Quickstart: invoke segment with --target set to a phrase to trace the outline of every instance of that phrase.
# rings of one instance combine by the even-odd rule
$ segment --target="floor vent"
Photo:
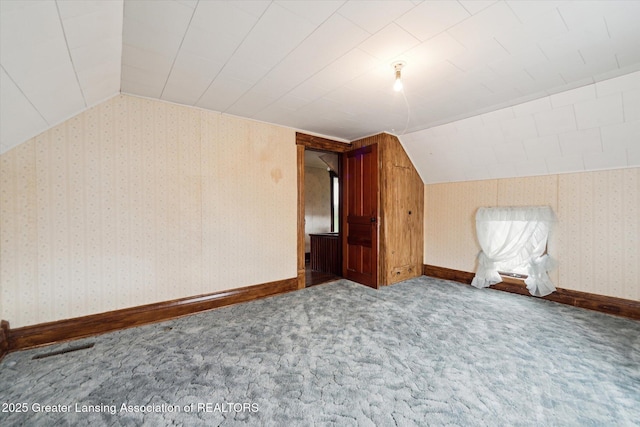
[[[81,350],[85,350],[94,347],[95,343],[89,343],[81,346],[69,347],[65,349],[37,355],[33,356],[32,360],[36,360],[68,353],[77,351]]]

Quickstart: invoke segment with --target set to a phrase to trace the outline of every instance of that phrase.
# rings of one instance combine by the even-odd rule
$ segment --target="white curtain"
[[[546,207],[521,207],[479,208],[476,214],[476,227],[478,240],[482,249],[478,257],[478,270],[471,284],[478,288],[483,288],[502,281],[498,271],[504,271],[527,274],[525,282],[530,293],[535,296],[545,296],[556,290],[547,273],[555,265],[551,259],[545,252],[548,236],[552,225],[555,221],[555,216],[551,208]]]

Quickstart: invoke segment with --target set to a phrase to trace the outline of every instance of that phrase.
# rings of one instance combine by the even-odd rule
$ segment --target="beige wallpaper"
[[[533,177],[425,185],[425,264],[472,272],[476,270],[475,258],[480,249],[475,236],[475,212],[480,206],[550,205],[558,217],[558,222],[550,238],[548,251],[558,262],[558,268],[552,272],[551,279],[557,287],[636,300],[640,300],[640,168]]]
[[[309,234],[331,232],[331,190],[329,173],[326,168],[305,167],[305,252],[310,252],[310,239]]]
[[[116,96],[0,156],[0,318],[10,321],[12,328],[288,278],[296,277],[296,168],[295,131],[202,110],[128,96]]]
[[[575,283],[572,289],[632,299],[640,301],[640,168],[603,172],[563,175],[559,178],[558,197],[560,201],[558,213],[560,223],[564,226],[559,228],[558,245],[562,252],[563,264],[559,270],[559,282],[563,284]]]

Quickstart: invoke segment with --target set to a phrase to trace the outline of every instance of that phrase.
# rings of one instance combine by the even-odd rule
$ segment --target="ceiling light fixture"
[[[401,76],[401,69],[407,64],[403,61],[399,61],[392,64],[394,68],[395,72],[395,81],[393,87],[396,92],[400,92],[403,88],[403,84]]]

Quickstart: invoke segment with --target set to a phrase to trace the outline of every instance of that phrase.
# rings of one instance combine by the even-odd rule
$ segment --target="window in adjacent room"
[[[338,176],[334,171],[330,171],[331,193],[331,232],[339,232],[339,226],[340,222],[339,213],[339,180]]]

